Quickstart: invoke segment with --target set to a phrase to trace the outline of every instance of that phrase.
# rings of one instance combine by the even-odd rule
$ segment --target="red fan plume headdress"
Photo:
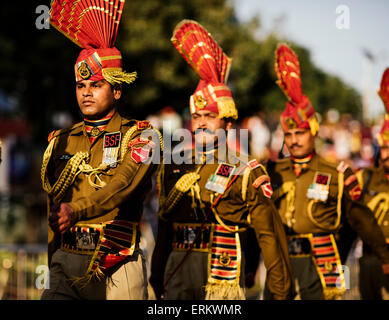
[[[208,110],[218,113],[219,118],[238,118],[238,113],[232,95],[231,91],[226,84],[228,78],[231,60],[223,51],[212,37],[208,31],[203,28],[200,24],[192,20],[182,20],[176,27],[173,33],[171,40],[175,47],[200,78],[197,88],[190,98],[190,110],[192,114],[199,110]]]
[[[380,146],[387,145],[389,145],[389,68],[387,68],[383,74],[381,81],[380,88],[379,92],[378,93],[382,100],[385,106],[386,110],[385,118],[384,123],[382,127],[377,136],[377,140]]]
[[[83,49],[79,55],[75,65],[76,81],[87,80],[98,81],[104,79],[108,81],[112,85],[123,82],[130,83],[134,81],[136,77],[136,72],[131,73],[127,73],[122,70],[122,57],[120,51],[114,46],[125,0],[52,0],[50,12],[50,24]]]
[[[286,107],[282,113],[280,121],[284,131],[295,128],[310,128],[312,135],[316,135],[319,128],[318,121],[315,114],[315,111],[308,98],[302,93],[301,82],[300,66],[298,58],[294,52],[285,44],[279,44],[275,53],[275,69],[278,80],[276,82],[289,100],[286,103]]]

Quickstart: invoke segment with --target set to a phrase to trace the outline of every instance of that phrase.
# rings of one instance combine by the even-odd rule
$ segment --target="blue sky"
[[[368,97],[370,111],[369,115],[373,117],[384,111],[384,106],[376,93],[378,89],[383,71],[389,66],[389,0],[327,0],[323,1],[315,0],[232,0],[235,5],[237,15],[240,20],[245,21],[258,14],[261,22],[261,27],[256,35],[260,38],[265,37],[270,31],[275,30],[280,37],[290,40],[310,49],[313,62],[326,72],[339,76],[344,81]],[[337,29],[336,23],[340,18],[340,13],[336,14],[336,8],[341,5],[346,5],[349,10],[350,24],[348,29]],[[369,65],[362,49],[366,49],[373,54],[375,58],[374,62]]]

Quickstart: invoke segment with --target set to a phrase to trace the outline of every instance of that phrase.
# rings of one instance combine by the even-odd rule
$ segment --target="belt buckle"
[[[186,233],[186,238],[189,244],[193,243],[196,237],[196,234],[192,227],[188,227],[187,234]]]
[[[310,253],[311,251],[311,246],[309,240],[305,238],[293,238],[289,241],[288,242],[288,250],[289,254],[294,255],[305,255]]]
[[[76,247],[79,249],[84,250],[88,250],[95,249],[96,246],[95,241],[96,232],[77,232],[76,235]]]

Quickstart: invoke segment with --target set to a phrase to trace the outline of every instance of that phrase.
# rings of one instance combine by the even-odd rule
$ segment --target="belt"
[[[78,223],[69,229],[69,231],[64,234],[61,239],[61,249],[68,252],[85,255],[93,255],[95,252],[97,247],[102,239],[106,243],[108,239],[110,244],[115,244],[110,246],[109,254],[120,255],[120,251],[124,248],[131,248],[136,249],[139,244],[139,240],[138,224],[133,222],[115,220],[102,223],[94,224]]]
[[[92,255],[94,252],[100,236],[101,231],[103,226],[100,224],[77,224],[70,228],[68,232],[63,235],[61,241],[61,249],[65,251],[74,253],[79,254],[83,254]]]
[[[172,246],[173,250],[178,251],[187,251],[195,239],[197,234],[200,230],[201,224],[193,223],[173,223],[173,239]],[[204,224],[202,229],[196,241],[192,250],[202,252],[208,252],[211,238],[212,228],[212,224]]]

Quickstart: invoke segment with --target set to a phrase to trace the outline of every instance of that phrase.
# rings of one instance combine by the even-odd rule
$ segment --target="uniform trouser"
[[[77,300],[81,299],[100,300],[140,300],[148,298],[147,291],[147,281],[145,260],[141,250],[135,251],[133,255],[128,257],[116,266],[112,267],[112,271],[100,281],[92,279],[84,288],[77,284],[73,285],[74,278],[80,277],[84,276],[91,256],[69,253],[62,250],[57,250],[53,255],[50,268],[49,288],[44,291],[42,295],[42,300]]]
[[[389,293],[389,281],[388,277],[385,277],[382,270],[382,263],[379,258],[372,254],[364,254],[359,260],[359,265],[360,269],[359,276],[359,288],[361,299],[366,300],[383,300],[382,291],[382,287]],[[385,299],[389,299],[386,296]]]
[[[290,261],[292,270],[292,289],[296,293],[301,300],[319,300],[324,298],[323,293],[323,289],[320,278],[317,272],[314,262],[312,261],[312,257],[290,257]],[[264,293],[264,299],[268,300],[272,299],[272,296],[267,286],[266,285]]]
[[[208,252],[191,252],[186,258],[180,268],[176,271],[167,284],[165,288],[165,298],[169,300],[204,300],[206,295],[205,288],[208,278]],[[186,254],[186,252],[172,251],[169,256],[165,270],[164,281],[166,281]],[[244,287],[244,267],[244,262],[242,257],[240,281],[240,286]]]

